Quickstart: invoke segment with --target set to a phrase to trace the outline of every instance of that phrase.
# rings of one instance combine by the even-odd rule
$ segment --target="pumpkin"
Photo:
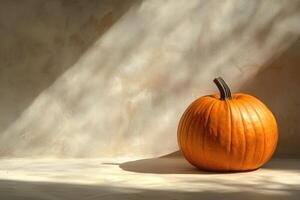
[[[223,79],[221,77],[213,79],[219,90],[220,94],[207,95],[199,98],[193,102],[186,110],[180,120],[177,133],[179,147],[186,159],[193,165],[203,170],[216,171],[246,171],[256,169],[260,167],[270,159],[276,148],[278,139],[278,132],[276,120],[271,111],[261,101],[254,97],[247,94],[239,93],[231,95],[231,91]]]

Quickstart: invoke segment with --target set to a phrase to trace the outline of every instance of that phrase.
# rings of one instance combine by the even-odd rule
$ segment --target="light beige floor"
[[[229,173],[225,174],[204,172],[193,168],[181,157],[167,157],[148,159],[129,158],[113,159],[6,159],[0,160],[0,200],[25,199],[31,200],[38,199],[52,200],[65,199],[79,200],[88,199],[99,199],[103,200],[112,199],[120,200],[127,199],[162,199],[166,200],[171,199],[241,199],[245,200],[250,199],[260,200],[258,199],[300,199],[300,159],[293,159],[289,158],[281,159],[276,158],[271,160],[266,166],[256,171],[244,173]]]

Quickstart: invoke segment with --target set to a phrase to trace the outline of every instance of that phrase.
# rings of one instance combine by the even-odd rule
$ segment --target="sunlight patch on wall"
[[[85,52],[80,59],[48,88],[42,92],[13,124],[0,136],[0,155],[7,156],[91,157],[134,155],[147,156],[160,155],[177,149],[176,131],[179,118],[189,103],[198,96],[213,93],[217,91],[212,81],[216,76],[223,76],[236,91],[244,82],[255,75],[272,57],[285,49],[296,39],[298,22],[293,5],[285,2],[266,1],[262,2],[248,1],[183,1],[145,1],[138,5],[134,6]]]

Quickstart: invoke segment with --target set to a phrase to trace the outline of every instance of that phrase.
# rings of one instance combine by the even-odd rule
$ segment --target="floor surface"
[[[242,199],[244,200],[253,199],[257,200],[262,199],[266,200],[270,199],[274,200],[281,199],[300,199],[300,159],[284,158],[274,158],[262,168],[256,171],[240,173],[211,173],[197,170],[180,157],[160,157],[162,158],[142,159],[133,158],[111,159],[4,159],[0,160],[0,200],[33,200],[37,199],[42,200],[56,200],[63,199],[82,200],[87,199],[91,200],[98,199],[104,200],[113,199],[119,200],[130,199],[162,199],[166,200],[187,199]]]

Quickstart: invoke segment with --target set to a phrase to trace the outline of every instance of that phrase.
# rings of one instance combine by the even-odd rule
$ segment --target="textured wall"
[[[299,95],[299,67],[300,1],[244,1],[236,0],[220,1],[196,0],[150,1],[48,1],[44,0],[18,1],[2,0],[0,7],[0,156],[36,156],[85,157],[135,155],[147,156],[164,154],[177,149],[176,132],[178,120],[185,109],[192,100],[199,96],[216,92],[212,79],[217,76],[222,76],[227,81],[234,91],[248,91],[265,101],[272,109],[278,118],[280,127],[280,140],[279,153],[300,154],[300,132],[298,127],[300,110]]]
[[[243,84],[243,90],[259,97],[271,108],[277,118],[280,134],[278,153],[287,154],[300,154],[299,146],[300,144],[300,129],[299,125],[300,103],[300,78],[299,80],[300,72],[300,38],[287,49],[279,55],[274,56],[258,73],[258,74],[246,83]]]

